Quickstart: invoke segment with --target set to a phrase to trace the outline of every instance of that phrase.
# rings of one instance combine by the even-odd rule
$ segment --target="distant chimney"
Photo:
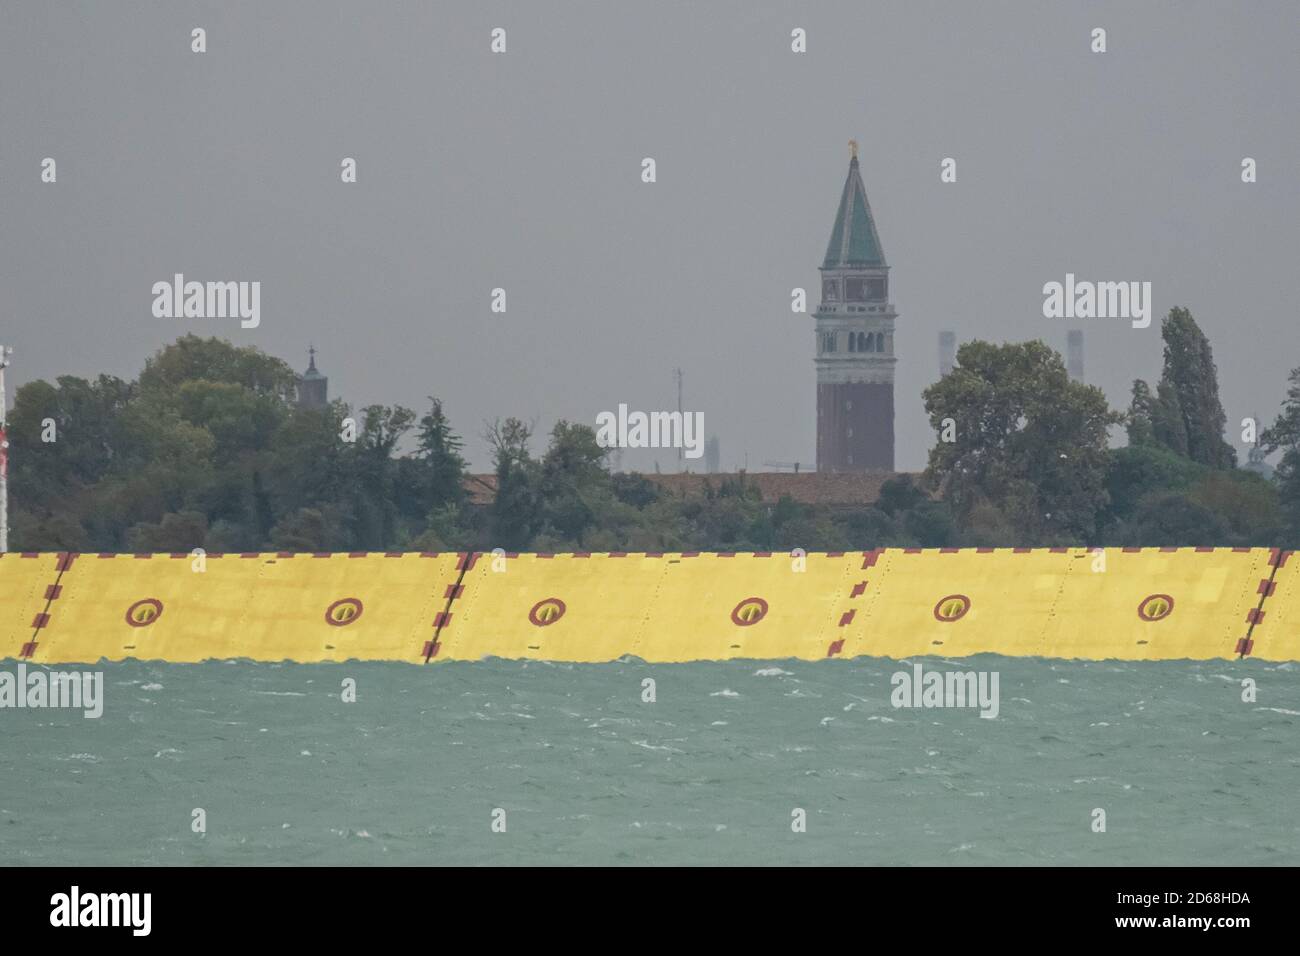
[[[956,339],[954,331],[940,331],[938,338],[939,368],[941,377],[945,376],[951,372],[955,365]]]
[[[704,448],[705,470],[708,473],[718,473],[720,462],[720,439],[716,436],[711,436],[706,440]]]
[[[1082,330],[1068,330],[1067,335],[1066,360],[1067,371],[1071,380],[1077,382],[1084,382],[1084,336]]]

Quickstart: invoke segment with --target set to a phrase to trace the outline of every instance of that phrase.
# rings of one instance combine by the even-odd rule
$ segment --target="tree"
[[[490,423],[484,436],[493,450],[497,488],[491,511],[491,530],[494,546],[512,551],[523,550],[539,530],[540,482],[540,466],[532,458],[528,448],[533,426],[513,417]]]
[[[1155,411],[1155,400],[1146,382],[1140,379],[1133,381],[1130,406],[1126,425],[1129,445],[1134,446],[1151,443],[1154,439],[1153,419]]]
[[[1100,389],[1070,380],[1060,356],[1041,342],[999,345],[976,341],[961,345],[954,370],[922,393],[930,420],[941,440],[931,449],[926,478],[941,490],[960,526],[966,525],[977,505],[985,501],[1010,520],[1020,533],[1041,540],[1082,539],[1094,534],[1097,514],[1106,504],[1107,429],[1124,418],[1109,408]],[[943,441],[947,419],[955,422],[955,441]]]
[[[1274,473],[1286,541],[1285,545],[1293,548],[1300,547],[1300,367],[1292,370],[1288,378],[1289,388],[1277,421],[1260,435],[1260,445],[1267,454],[1280,449],[1285,452]]]
[[[1186,435],[1187,454],[1192,460],[1213,468],[1235,467],[1235,451],[1223,438],[1226,416],[1219,397],[1216,368],[1210,344],[1189,311],[1175,306],[1163,320],[1161,330],[1165,345],[1162,391],[1166,380],[1176,397]]]
[[[420,419],[416,458],[419,463],[424,506],[426,513],[430,510],[463,503],[465,496],[463,484],[466,473],[466,462],[460,453],[463,446],[462,440],[452,429],[444,412],[442,402],[430,396],[430,411]]]
[[[1187,457],[1189,453],[1189,441],[1186,420],[1178,396],[1178,392],[1166,371],[1157,387],[1157,397],[1152,409],[1152,435],[1157,442],[1178,455]]]

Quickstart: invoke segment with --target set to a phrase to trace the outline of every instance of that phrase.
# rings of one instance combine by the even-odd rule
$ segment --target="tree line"
[[[1188,311],[1174,308],[1163,321],[1164,365],[1155,387],[1135,381],[1128,410],[1111,410],[1099,388],[1070,380],[1060,356],[1042,343],[963,343],[953,370],[922,393],[936,438],[925,473],[886,480],[877,501],[836,507],[766,500],[743,474],[712,477],[701,496],[677,496],[638,474],[613,473],[591,426],[559,421],[541,444],[530,423],[511,417],[486,426],[497,484],[493,504],[475,507],[467,493],[463,443],[435,397],[422,415],[401,405],[352,408],[340,399],[318,410],[297,405],[295,372],[281,359],[215,338],[183,337],[149,358],[137,379],[61,377],[22,385],[9,418],[12,547],[16,550],[135,551],[376,551],[504,548],[509,551],[852,550],[885,546],[1300,545],[1300,369],[1294,370],[1277,420],[1260,432],[1260,450],[1284,452],[1272,480],[1235,466],[1210,345]],[[1111,449],[1108,435],[1123,426],[1128,444]]]

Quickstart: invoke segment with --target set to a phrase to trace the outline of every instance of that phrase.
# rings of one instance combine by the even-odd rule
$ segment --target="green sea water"
[[[102,664],[105,704],[101,719],[66,710],[0,710],[0,863],[23,864],[957,864],[1300,864],[1300,666],[1259,662],[1071,662],[982,656],[962,661],[924,660],[926,669],[997,671],[1001,712],[991,720],[970,709],[895,709],[890,676],[911,666],[884,660],[575,665],[497,660],[417,666],[381,663],[314,665],[239,662]],[[1245,677],[1257,681],[1257,701],[1241,700]],[[340,699],[346,678],[356,681],[356,702]],[[1106,832],[1093,832],[1094,808],[1106,811]],[[192,831],[195,808],[205,811],[206,833]],[[806,814],[806,833],[792,830],[798,808]],[[654,680],[655,702],[642,701],[647,677]]]

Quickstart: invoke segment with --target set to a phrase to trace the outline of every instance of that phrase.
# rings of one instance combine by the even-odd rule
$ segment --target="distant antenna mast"
[[[684,374],[682,369],[679,367],[673,370],[673,374],[677,385],[677,407],[680,423],[681,421],[684,435],[683,398],[683,384]],[[679,443],[678,452],[679,473],[685,471],[684,462],[684,448]]]

